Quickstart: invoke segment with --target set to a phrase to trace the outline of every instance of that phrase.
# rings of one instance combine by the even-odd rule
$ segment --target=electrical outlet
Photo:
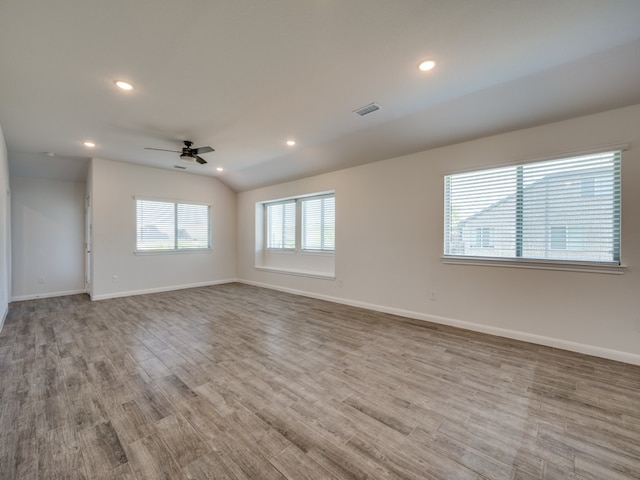
[[[43,276],[40,276],[38,280],[39,285],[40,284],[44,284],[45,282],[45,280]]]
[[[430,300],[432,301],[436,301],[437,299],[437,291],[435,290],[431,290],[430,293]]]
[[[118,275],[113,275],[112,278],[112,283],[119,283],[119,279]]]

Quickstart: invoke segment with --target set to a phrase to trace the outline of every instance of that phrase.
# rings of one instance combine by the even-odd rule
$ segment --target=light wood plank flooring
[[[239,284],[93,302],[81,295],[13,304],[0,338],[0,479],[324,479],[640,479],[640,371],[638,367],[340,305]]]

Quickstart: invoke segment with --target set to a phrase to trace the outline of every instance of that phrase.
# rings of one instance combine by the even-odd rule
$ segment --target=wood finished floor
[[[85,295],[14,303],[0,336],[0,478],[5,479],[379,479],[640,479],[640,368],[610,361],[431,324],[407,321],[388,315],[239,284],[226,285],[90,303]]]

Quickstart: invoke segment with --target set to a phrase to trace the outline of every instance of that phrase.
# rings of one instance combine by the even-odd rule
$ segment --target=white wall
[[[10,288],[11,276],[10,207],[10,187],[9,178],[8,157],[6,145],[1,126],[0,127],[0,330],[8,312],[8,305],[11,294],[11,286]]]
[[[235,280],[236,273],[236,193],[214,178],[195,175],[94,158],[89,169],[91,178],[87,182],[91,189],[93,234],[92,245],[92,298],[97,299],[219,283]],[[212,251],[205,252],[135,255],[136,239],[136,213],[134,196],[143,196],[171,200],[201,202],[211,204],[212,228]],[[118,276],[118,283],[114,283],[113,275]]]
[[[93,185],[93,163],[89,162],[87,170],[85,199],[85,204],[87,208],[85,212],[85,223],[84,227],[85,235],[85,272],[84,277],[86,290],[88,295],[93,299],[93,261],[92,248],[93,224],[92,215],[93,209],[92,205],[93,201],[92,197]]]
[[[12,203],[12,300],[23,300],[32,298],[56,296],[84,292],[84,206],[85,184],[81,183],[47,179],[11,177]]]
[[[487,332],[636,363],[640,362],[640,165],[640,105],[481,139],[238,194],[238,278],[247,282]],[[625,275],[442,264],[443,236],[443,175],[460,170],[576,152],[606,145],[629,143],[631,148],[623,154],[622,241],[622,259],[627,268]],[[254,268],[255,230],[255,203],[266,199],[283,197],[331,189],[336,191],[336,281],[261,271]],[[437,300],[430,300],[430,290],[437,290]]]

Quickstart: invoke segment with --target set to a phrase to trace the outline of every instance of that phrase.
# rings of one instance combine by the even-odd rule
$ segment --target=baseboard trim
[[[218,285],[223,284],[237,282],[236,277],[231,279],[226,279],[202,282],[161,287],[131,291],[127,291],[95,295],[90,295],[91,300],[95,301],[132,296],[142,295],[172,291],[193,288]]]
[[[80,294],[87,293],[85,289],[77,289],[79,290],[74,290],[54,292],[49,292],[19,296],[15,296],[11,298],[11,302],[32,300],[37,299],[51,298],[63,296],[75,295]]]
[[[612,360],[635,365],[640,365],[640,355],[621,351],[544,336],[520,331],[485,325],[440,316],[430,315],[418,312],[326,295],[320,294],[241,279],[237,279],[239,283],[256,286],[327,301],[399,316],[463,329],[555,348]]]

